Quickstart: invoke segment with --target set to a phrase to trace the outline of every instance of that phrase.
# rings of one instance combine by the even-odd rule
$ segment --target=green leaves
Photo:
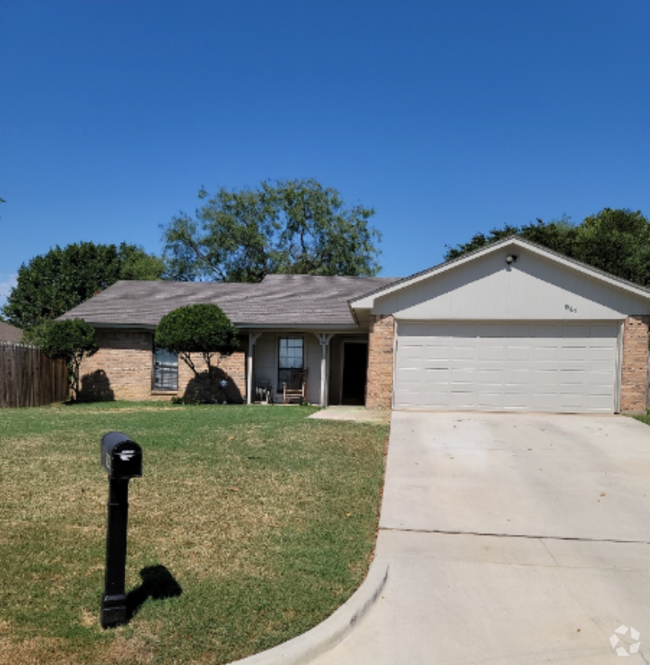
[[[315,179],[280,181],[275,183],[263,182],[258,190],[229,191],[222,188],[211,198],[204,189],[199,192],[199,199],[208,201],[196,211],[196,220],[182,214],[174,218],[164,231],[165,257],[170,276],[175,279],[190,281],[202,279],[249,282],[261,281],[267,274],[276,273],[371,276],[380,270],[375,258],[379,253],[375,246],[381,235],[367,224],[374,211],[359,205],[347,208],[336,190],[322,187]]]
[[[196,374],[197,372],[190,356],[191,352],[201,354],[210,369],[211,363],[211,356],[215,353],[227,356],[239,348],[238,332],[225,314],[218,306],[210,304],[196,304],[177,308],[163,317],[158,325],[155,334],[155,346],[179,355]]]
[[[49,324],[45,332],[41,350],[49,357],[55,359],[61,358],[67,361],[73,360],[77,356],[83,353],[90,356],[98,351],[94,328],[86,322],[80,319],[72,319],[63,321],[56,321]]]
[[[123,243],[118,247],[114,245],[97,245],[91,242],[70,244],[64,248],[57,246],[45,254],[34,257],[27,265],[23,264],[18,273],[17,284],[10,294],[3,311],[11,323],[24,329],[29,329],[45,321],[54,319],[121,279],[160,279],[164,271],[164,265],[161,260],[146,253],[140,247]]]
[[[53,321],[41,326],[41,350],[49,357],[55,359],[63,358],[68,365],[71,378],[71,386],[78,398],[79,393],[79,367],[84,356],[91,356],[99,350],[94,328],[86,322],[80,319],[72,319],[63,321]]]
[[[586,218],[581,224],[575,225],[566,217],[546,223],[539,219],[534,223],[518,227],[506,225],[503,229],[492,229],[487,236],[481,233],[476,234],[469,242],[453,248],[449,247],[445,257],[449,260],[514,234],[622,278],[650,287],[650,221],[639,211],[606,208],[597,214]]]

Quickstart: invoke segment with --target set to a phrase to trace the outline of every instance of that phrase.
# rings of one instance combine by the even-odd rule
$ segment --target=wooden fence
[[[18,344],[0,342],[0,408],[38,406],[66,400],[68,396],[68,387],[67,368],[64,360],[52,360],[47,357],[36,347]]]

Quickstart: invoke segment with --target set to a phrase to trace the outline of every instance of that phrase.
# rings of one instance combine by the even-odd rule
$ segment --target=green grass
[[[650,425],[650,411],[644,415],[640,415],[632,416],[636,419],[646,424],[646,425]]]
[[[66,665],[117,663],[188,664],[229,662],[285,641],[322,621],[356,589],[367,571],[376,532],[387,430],[384,425],[308,420],[312,407],[178,406],[163,404],[107,403],[0,411],[0,663]],[[128,625],[103,632],[98,622],[104,572],[107,478],[99,460],[99,441],[110,430],[124,431],[143,447],[144,477],[130,483],[127,591],[141,584],[140,571],[149,566],[165,566],[183,590],[180,596],[155,600],[148,597]]]

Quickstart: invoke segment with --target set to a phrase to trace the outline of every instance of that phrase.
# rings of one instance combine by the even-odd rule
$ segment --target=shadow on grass
[[[126,602],[127,608],[126,624],[135,616],[142,606],[149,598],[157,600],[180,596],[182,593],[182,588],[167,568],[163,565],[156,565],[143,568],[140,572],[142,583],[127,594]]]

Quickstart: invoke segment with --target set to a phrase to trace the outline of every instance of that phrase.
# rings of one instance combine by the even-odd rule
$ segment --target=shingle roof
[[[19,342],[22,336],[22,330],[14,326],[4,322],[0,321],[0,342]]]
[[[81,318],[96,326],[107,325],[155,327],[163,316],[179,306],[198,303],[215,303],[222,309],[236,326],[274,326],[355,325],[347,301],[395,281],[391,278],[368,278],[300,275],[269,275],[260,283],[207,283],[151,281],[120,281],[84,303],[64,314],[60,319]]]

